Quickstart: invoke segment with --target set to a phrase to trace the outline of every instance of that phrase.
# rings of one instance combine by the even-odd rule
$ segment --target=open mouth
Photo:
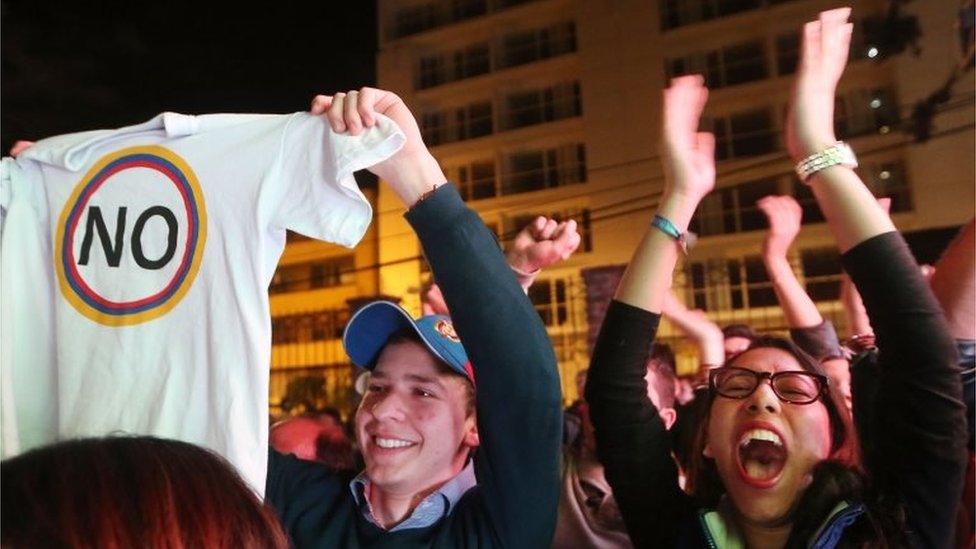
[[[787,451],[779,434],[771,430],[762,428],[755,428],[745,431],[740,437],[738,443],[738,461],[740,473],[745,481],[752,486],[760,488],[767,488],[774,485],[783,469],[787,458]]]

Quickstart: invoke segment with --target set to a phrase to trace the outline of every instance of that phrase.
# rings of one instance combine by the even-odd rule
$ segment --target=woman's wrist
[[[690,223],[696,209],[701,199],[700,197],[690,196],[682,192],[668,191],[662,197],[656,214],[670,221],[681,233],[687,232]]]
[[[833,134],[829,135],[826,134],[801,140],[799,148],[796,152],[796,156],[792,159],[794,163],[798,163],[812,155],[819,153],[836,144],[838,140]]]

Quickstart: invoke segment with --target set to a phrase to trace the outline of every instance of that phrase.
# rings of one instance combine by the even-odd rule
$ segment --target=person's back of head
[[[37,449],[0,463],[0,514],[3,526],[0,543],[4,547],[134,547],[283,548],[289,545],[274,513],[263,504],[228,462],[209,451],[188,443],[151,437],[109,437],[72,440]]]
[[[737,355],[748,348],[759,336],[751,327],[745,324],[731,324],[722,328],[724,343],[725,358],[728,360]]]

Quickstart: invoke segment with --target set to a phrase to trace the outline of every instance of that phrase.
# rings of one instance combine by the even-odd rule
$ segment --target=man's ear
[[[675,408],[662,408],[657,411],[664,425],[666,430],[670,430],[673,426],[677,418],[677,414]]]
[[[465,434],[462,441],[463,444],[473,449],[480,445],[480,437],[477,424],[476,416],[473,413],[466,421]]]

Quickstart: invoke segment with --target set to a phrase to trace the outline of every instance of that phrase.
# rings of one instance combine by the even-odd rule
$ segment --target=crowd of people
[[[675,547],[974,547],[974,360],[976,344],[976,220],[966,224],[935,266],[922,270],[887,214],[885,197],[874,197],[857,175],[854,152],[835,138],[833,120],[836,88],[846,65],[852,29],[849,8],[825,11],[803,27],[801,57],[783,134],[788,151],[826,218],[846,272],[842,299],[852,333],[843,339],[819,311],[793,272],[787,254],[801,227],[802,209],[790,196],[768,196],[756,204],[769,221],[762,257],[788,326],[789,337],[758,333],[746,325],[717,326],[701,311],[688,309],[672,291],[672,272],[687,249],[688,226],[697,207],[715,185],[715,136],[698,129],[709,94],[701,76],[678,76],[665,91],[661,144],[667,186],[609,306],[587,370],[577,378],[581,398],[564,411],[553,348],[526,291],[539,271],[569,257],[581,242],[575,222],[536,218],[505,250],[450,183],[424,144],[414,116],[394,93],[369,88],[314,98],[310,113],[326,118],[334,133],[356,135],[376,124],[378,113],[396,122],[406,139],[400,152],[370,167],[401,199],[437,283],[424,291],[424,316],[415,318],[393,302],[373,302],[356,311],[345,329],[343,343],[351,361],[366,371],[361,402],[349,422],[333,414],[299,416],[272,425],[263,502],[222,457],[191,444],[145,436],[114,436],[65,441],[2,462],[0,546],[9,547]],[[654,340],[662,316],[698,346],[700,369],[694,377],[677,377],[673,350]]]

